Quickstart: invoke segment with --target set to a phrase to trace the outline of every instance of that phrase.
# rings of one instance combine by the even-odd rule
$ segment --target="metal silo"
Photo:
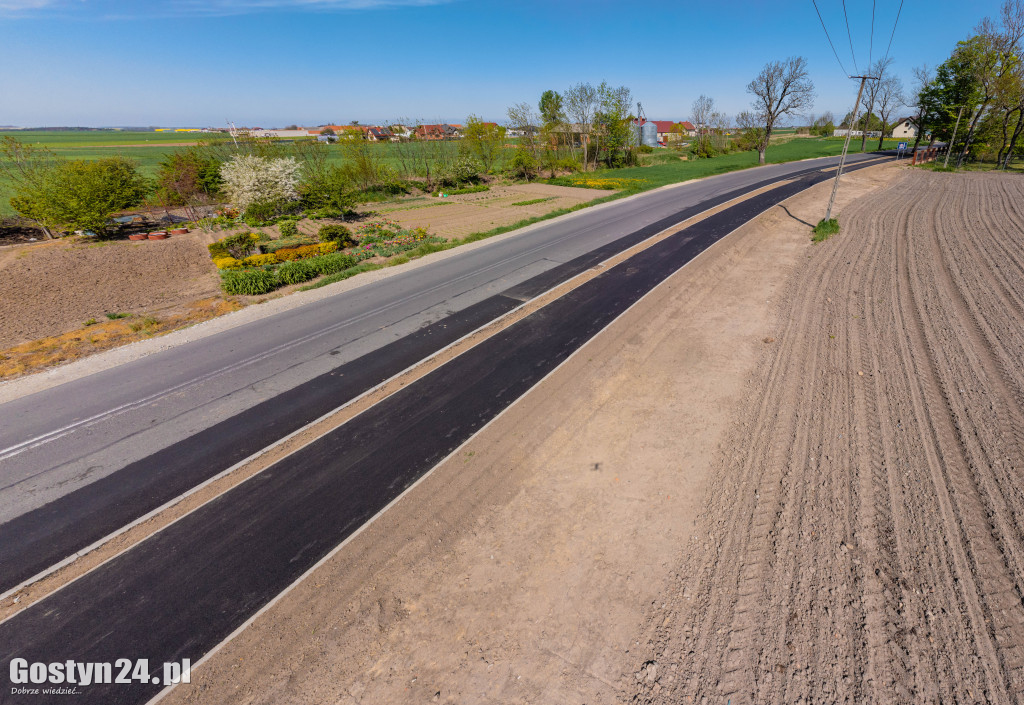
[[[657,131],[657,127],[655,123],[648,121],[642,125],[640,129],[641,135],[641,144],[650,146],[651,147],[658,147]]]

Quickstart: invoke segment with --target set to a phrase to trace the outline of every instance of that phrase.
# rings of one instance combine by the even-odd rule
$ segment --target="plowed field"
[[[924,174],[904,173],[891,187],[854,203],[842,215],[842,234],[823,244],[789,285],[788,308],[773,345],[766,347],[743,413],[715,467],[693,537],[678,557],[677,576],[647,618],[646,649],[625,700],[662,703],[1024,703],[1024,178],[986,174]]]

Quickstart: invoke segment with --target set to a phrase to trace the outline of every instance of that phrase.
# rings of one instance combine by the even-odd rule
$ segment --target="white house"
[[[895,125],[892,131],[893,138],[900,139],[915,139],[917,135],[917,129],[916,127],[909,118],[901,118]]]

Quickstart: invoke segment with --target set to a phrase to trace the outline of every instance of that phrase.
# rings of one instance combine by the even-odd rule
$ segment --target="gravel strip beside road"
[[[794,282],[774,336],[778,341],[763,358],[743,414],[721,454],[698,526],[674,570],[680,576],[656,602],[663,606],[649,616],[644,654],[636,663],[633,703],[942,702],[1021,703],[1024,696],[1024,481],[1024,180],[1010,175],[910,173],[889,189],[846,210],[841,235],[817,248],[803,273]]]

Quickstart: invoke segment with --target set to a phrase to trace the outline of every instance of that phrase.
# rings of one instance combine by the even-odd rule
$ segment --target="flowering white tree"
[[[224,182],[223,189],[233,206],[244,212],[251,204],[281,201],[297,200],[300,165],[294,158],[268,158],[250,155],[236,155],[221,167],[221,175]]]

